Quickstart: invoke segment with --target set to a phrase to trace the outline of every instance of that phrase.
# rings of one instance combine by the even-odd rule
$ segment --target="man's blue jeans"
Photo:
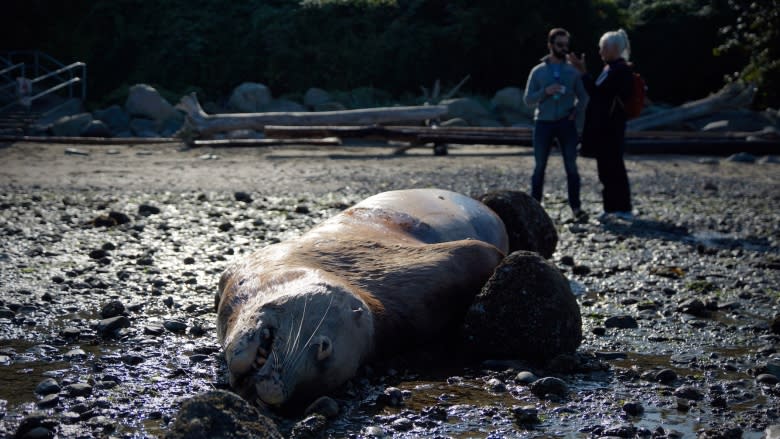
[[[573,210],[581,208],[580,195],[580,177],[578,173],[576,162],[578,135],[575,121],[566,118],[556,121],[536,121],[533,133],[533,142],[535,162],[535,167],[532,178],[531,189],[531,196],[541,203],[542,199],[545,171],[552,145],[553,139],[557,138],[559,143],[567,176],[568,196],[569,205]]]

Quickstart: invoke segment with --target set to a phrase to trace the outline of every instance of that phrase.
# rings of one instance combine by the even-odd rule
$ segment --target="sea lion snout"
[[[261,324],[254,330],[243,334],[235,338],[226,347],[225,352],[226,360],[230,374],[230,383],[233,385],[238,382],[240,378],[265,365],[272,347],[274,330],[270,325],[265,324]]]

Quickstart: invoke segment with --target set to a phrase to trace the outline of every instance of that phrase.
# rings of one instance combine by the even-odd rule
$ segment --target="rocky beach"
[[[188,148],[181,144],[76,145],[17,142],[0,146],[0,437],[171,437],[182,402],[205,392],[226,388],[223,357],[215,335],[214,295],[220,273],[232,259],[266,245],[293,237],[367,196],[391,189],[437,187],[476,196],[498,189],[528,190],[534,160],[529,148],[475,145],[449,148],[449,155],[434,157],[429,149],[413,149],[396,156],[389,145],[364,143],[338,147]],[[470,437],[493,438],[538,437],[777,438],[780,412],[780,310],[780,166],[774,157],[628,156],[626,160],[637,214],[635,219],[599,218],[601,198],[594,160],[579,159],[587,222],[573,223],[566,203],[565,174],[557,152],[548,164],[544,207],[554,222],[560,240],[551,260],[568,278],[581,310],[584,340],[577,352],[542,366],[509,359],[469,359],[438,348],[367,366],[318,415],[264,412],[284,437]]]

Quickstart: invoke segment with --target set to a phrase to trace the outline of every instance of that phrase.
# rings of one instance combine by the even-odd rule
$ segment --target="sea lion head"
[[[367,304],[351,289],[329,281],[318,275],[306,272],[279,277],[268,282],[228,282],[234,290],[227,301],[220,303],[218,323],[228,367],[230,385],[247,399],[271,406],[281,406],[294,401],[302,402],[336,388],[353,376],[372,348],[373,319]],[[264,290],[258,294],[257,288]]]

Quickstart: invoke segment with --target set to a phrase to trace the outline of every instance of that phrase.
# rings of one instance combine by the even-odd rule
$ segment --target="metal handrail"
[[[37,94],[33,96],[21,99],[28,102],[24,102],[24,105],[28,106],[35,100],[67,86],[81,81],[81,78],[76,77],[69,80],[52,87]]]
[[[5,75],[9,73],[18,68],[22,71],[22,75],[20,76],[24,76],[25,72],[25,64],[23,63],[17,63],[1,70],[0,71],[0,75]]]
[[[1,66],[0,75],[10,80],[6,84],[0,85],[0,94],[6,95],[12,101],[2,100],[8,103],[0,106],[0,113],[15,105],[21,105],[29,108],[35,100],[67,87],[70,99],[74,97],[74,84],[81,83],[81,101],[86,100],[86,80],[87,74],[86,63],[78,62],[66,65],[47,54],[39,51],[7,51],[0,55]],[[38,88],[44,87],[42,82],[46,80],[55,80],[56,84],[32,96],[18,96],[16,90],[7,91],[18,85],[16,79],[10,79],[8,74],[18,68],[22,71],[21,77],[25,78],[26,71],[32,70],[34,79],[27,79],[29,85],[38,84]],[[43,64],[43,60],[48,66]],[[56,70],[51,70],[52,66]]]
[[[35,83],[49,78],[77,67],[85,66],[85,63],[81,62],[77,62],[61,68],[55,71],[50,72],[47,74],[43,75],[31,80],[31,83]]]

